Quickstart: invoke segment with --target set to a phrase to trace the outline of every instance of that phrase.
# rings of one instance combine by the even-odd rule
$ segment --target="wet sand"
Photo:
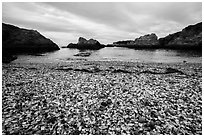
[[[178,134],[187,135],[202,134],[202,64],[198,63],[183,63],[173,64],[151,63],[119,62],[115,61],[69,61],[71,62],[54,63],[50,64],[20,63],[3,64],[2,69],[2,130],[3,134],[45,134],[49,135],[54,134],[88,134],[107,135],[114,134],[118,135],[125,134],[137,135],[148,134],[155,135],[164,134]]]

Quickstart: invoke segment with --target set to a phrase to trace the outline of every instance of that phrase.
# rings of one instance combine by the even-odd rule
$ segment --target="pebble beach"
[[[143,63],[115,61],[88,61],[80,60],[75,61],[52,63],[11,63],[2,65],[2,134],[11,135],[82,135],[202,135],[202,63]]]

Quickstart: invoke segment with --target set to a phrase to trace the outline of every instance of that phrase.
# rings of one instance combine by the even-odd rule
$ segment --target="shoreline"
[[[3,134],[45,134],[49,135],[54,134],[80,134],[85,135],[89,134],[106,135],[144,135],[158,135],[162,134],[167,135],[171,134],[198,135],[202,134],[202,63],[148,63],[134,62],[112,61],[75,61],[71,62],[47,63],[18,63],[2,64],[2,130]]]

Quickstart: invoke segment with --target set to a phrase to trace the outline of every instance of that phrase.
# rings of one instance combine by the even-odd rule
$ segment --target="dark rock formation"
[[[160,44],[163,48],[180,49],[202,49],[202,22],[198,23],[194,25],[191,25],[185,28],[181,31],[173,34],[171,34],[163,38],[160,38],[159,40]]]
[[[158,37],[157,38],[156,34],[152,33],[153,34],[148,34],[135,39],[134,44],[137,46],[145,46],[149,47],[156,46],[156,48],[159,44]]]
[[[3,52],[2,58],[2,62],[5,63],[10,63],[12,61],[17,59],[17,56],[13,55],[9,53],[5,53]]]
[[[91,49],[96,50],[104,47],[105,46],[101,44],[96,40],[92,39],[86,40],[85,38],[79,37],[78,42],[77,44],[70,43],[67,47],[67,48],[71,48],[84,49]]]
[[[72,43],[68,44],[69,45],[65,48],[76,48],[77,46],[77,44]]]
[[[136,48],[136,49],[149,48],[157,48],[159,47],[159,43],[158,38],[156,35],[157,34],[151,33],[153,34],[148,34],[135,39],[134,41],[132,40],[121,41],[115,42],[113,44],[114,46],[121,47]]]
[[[10,50],[17,52],[39,52],[44,52],[56,50],[59,50],[59,47],[49,39],[46,38],[37,31],[35,30],[30,30],[19,28],[15,26],[2,23],[2,32],[3,38],[2,36],[3,45],[2,43],[3,49]]]
[[[105,47],[115,47],[117,45],[115,44],[109,44],[105,45]]]
[[[67,46],[63,46],[60,48],[67,48]]]
[[[73,56],[76,56],[87,57],[91,55],[91,53],[89,52],[81,52]]]
[[[132,40],[123,40],[125,41],[121,41],[113,42],[113,44],[122,44],[120,45],[126,44],[128,44],[134,41]]]
[[[7,56],[8,57],[14,55],[12,54],[27,53],[33,53],[46,52],[55,50],[59,50],[59,47],[49,39],[46,38],[37,31],[35,30],[29,30],[21,28],[11,25],[3,23],[2,24],[2,46],[3,56]]]
[[[111,47],[115,47],[113,46],[120,47],[125,47],[139,49],[147,48],[149,49],[153,48],[154,49],[160,48],[167,49],[186,49],[201,50],[202,48],[202,22],[194,25],[191,25],[183,29],[182,31],[171,34],[163,38],[158,39],[156,35],[154,33],[145,35],[135,39],[136,40],[129,40],[113,42],[113,44],[109,44],[106,46]]]

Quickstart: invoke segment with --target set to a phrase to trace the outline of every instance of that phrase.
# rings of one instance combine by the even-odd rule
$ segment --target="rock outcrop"
[[[152,33],[153,34],[148,34],[135,39],[134,44],[140,46],[158,46],[159,45],[158,36],[157,38],[156,34]]]
[[[155,49],[159,48],[166,49],[184,49],[201,50],[202,48],[202,22],[201,22],[194,25],[191,25],[183,29],[182,31],[174,33],[175,34],[170,34],[167,36],[163,38],[158,39],[158,38],[155,33],[145,35],[135,39],[136,40],[129,40],[113,42],[113,44],[109,44],[106,46],[111,47],[115,46],[118,47],[125,47],[139,49],[147,48],[150,49]]]
[[[35,30],[31,30],[19,28],[15,26],[6,24],[3,23],[2,26],[2,42],[3,49],[11,50],[15,52],[37,52],[44,52],[56,50],[59,50],[59,47],[53,42],[50,39],[46,38],[37,31]]]
[[[123,40],[125,41],[121,41],[113,42],[113,44],[118,45],[116,44],[125,45],[135,41],[131,40]]]
[[[171,34],[163,38],[160,38],[159,40],[160,44],[163,48],[180,49],[202,49],[202,22],[196,24],[195,25],[191,25],[185,28],[181,31],[173,34]]]
[[[71,48],[84,49],[91,49],[95,50],[99,49],[104,48],[104,45],[99,43],[97,40],[92,39],[86,40],[85,38],[81,37],[79,37],[78,42],[77,44],[70,43],[67,47],[67,48]]]
[[[2,46],[3,56],[7,57],[6,58],[13,55],[13,54],[26,53],[33,53],[46,52],[50,51],[59,50],[59,47],[53,42],[49,39],[46,38],[37,31],[35,30],[30,30],[21,28],[11,25],[3,23],[2,24]]]
[[[9,53],[3,53],[2,58],[2,63],[10,63],[12,61],[17,59],[17,56],[13,55]]]
[[[81,52],[74,55],[74,56],[87,57],[91,55],[91,52]]]
[[[136,40],[130,40],[122,41],[114,42],[113,45],[119,47],[123,47],[134,48],[138,49],[139,48],[157,48],[159,47],[159,43],[158,38],[156,35],[157,34],[151,33],[153,34],[148,34],[135,39]]]

